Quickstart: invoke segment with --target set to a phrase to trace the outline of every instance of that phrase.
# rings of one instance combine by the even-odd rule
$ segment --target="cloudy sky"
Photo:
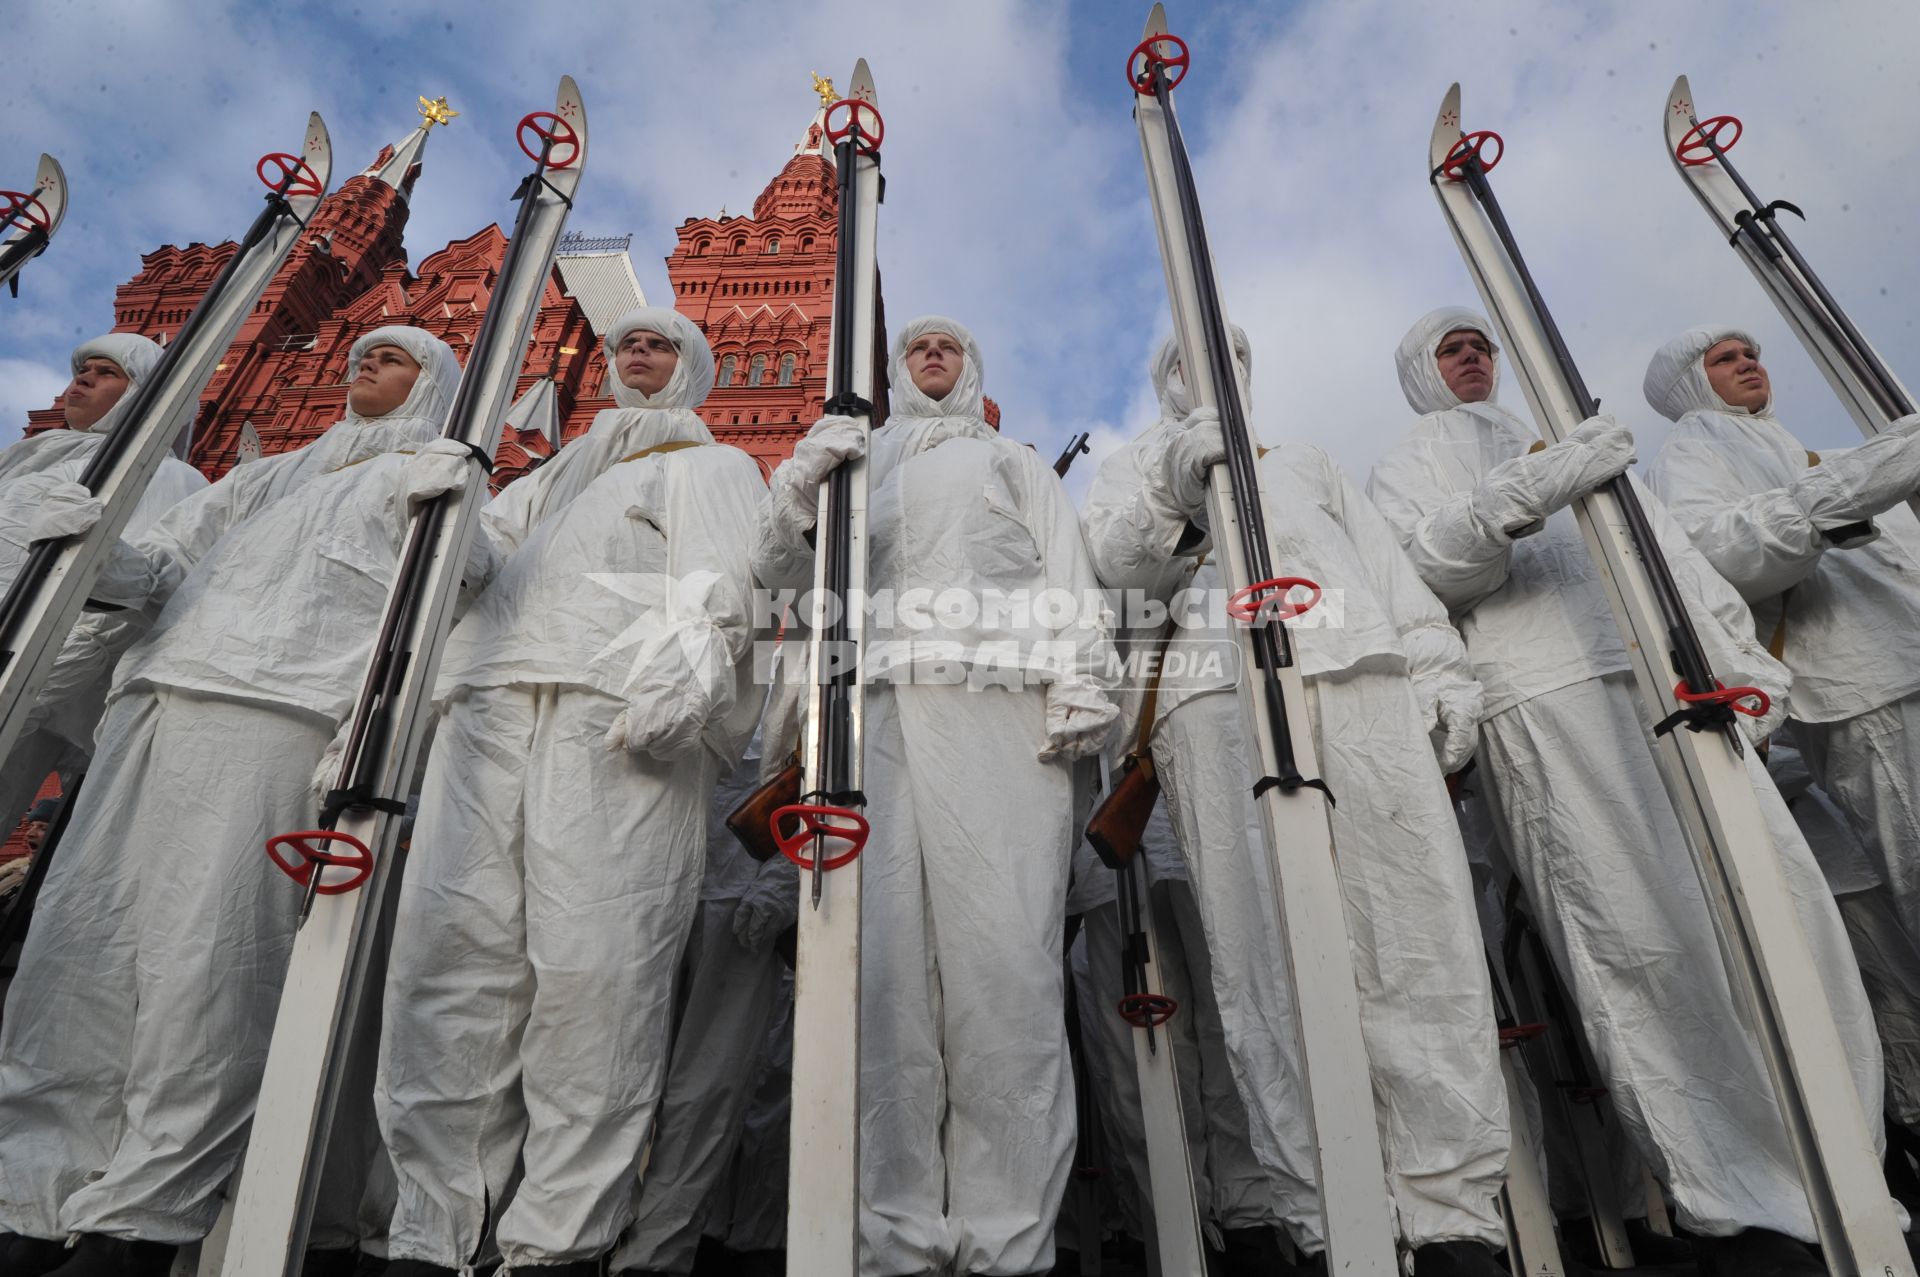
[[[1169,321],[1122,66],[1146,11],[1142,2],[971,0],[966,5],[717,3],[316,5],[78,1],[14,7],[0,56],[0,186],[26,185],[42,149],[65,163],[75,202],[53,250],[25,270],[19,299],[0,298],[0,441],[58,390],[71,344],[111,325],[111,293],[158,244],[232,238],[255,215],[257,155],[296,148],[307,110],[320,109],[333,132],[337,182],[415,124],[415,95],[447,95],[462,117],[433,137],[406,238],[413,261],[497,219],[524,164],[511,139],[519,115],[549,105],[559,74],[578,78],[592,118],[592,156],[570,229],[633,236],[633,262],[651,300],[670,297],[662,263],[685,216],[744,210],[785,159],[814,108],[809,72],[844,77],[857,55],[870,60],[888,121],[881,244],[890,315],[944,312],[974,327],[1009,431],[1050,451],[1084,428],[1107,450],[1152,419],[1145,361]],[[1494,183],[1591,388],[1655,451],[1663,432],[1638,390],[1651,349],[1680,328],[1717,316],[1752,325],[1766,348],[1784,418],[1815,448],[1852,441],[1854,427],[1665,160],[1659,119],[1673,75],[1689,73],[1702,114],[1740,114],[1748,133],[1735,157],[1764,195],[1798,201],[1810,218],[1794,235],[1859,323],[1910,382],[1920,378],[1915,162],[1920,161],[1920,7],[1904,0],[1658,4],[1176,3],[1169,22],[1193,47],[1193,71],[1178,97],[1231,315],[1253,334],[1261,433],[1322,444],[1358,480],[1409,423],[1390,353],[1412,319],[1437,304],[1474,299],[1426,182],[1426,139],[1446,85],[1463,81],[1465,126],[1500,130],[1510,149]]]

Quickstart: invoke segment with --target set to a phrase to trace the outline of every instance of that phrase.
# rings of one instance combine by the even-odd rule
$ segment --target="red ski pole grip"
[[[320,198],[324,193],[324,189],[317,175],[301,157],[288,153],[267,153],[256,164],[256,175],[269,189],[291,198],[301,197]],[[277,176],[269,176],[269,167],[277,170]]]
[[[850,808],[832,805],[800,803],[786,805],[776,809],[769,819],[772,838],[781,853],[802,869],[811,870],[816,862],[802,850],[816,838],[843,842],[848,845],[844,851],[823,855],[819,863],[822,870],[836,869],[854,860],[863,849],[870,831],[870,824],[861,813]],[[798,821],[798,826],[789,832],[783,832],[790,821]]]
[[[1687,705],[1721,705],[1729,707],[1736,712],[1757,718],[1766,716],[1771,707],[1771,700],[1767,693],[1758,688],[1745,686],[1728,687],[1716,681],[1714,690],[1706,692],[1693,692],[1683,679],[1672,689],[1676,699]],[[1748,701],[1758,702],[1751,706]]]
[[[1744,128],[1737,117],[1722,115],[1701,121],[1690,128],[1676,148],[1676,156],[1684,166],[1697,166],[1712,162],[1722,153],[1731,149],[1738,142]],[[1720,135],[1730,128],[1733,135],[1722,142]]]
[[[1249,585],[1230,596],[1227,606],[1228,615],[1233,619],[1249,624],[1261,623],[1269,619],[1293,619],[1312,609],[1321,600],[1322,592],[1317,583],[1301,577],[1278,577]],[[1286,596],[1297,587],[1311,592],[1306,599],[1296,602]]]
[[[1145,39],[1129,53],[1126,71],[1129,87],[1142,96],[1152,96],[1154,92],[1154,72],[1157,67],[1168,74],[1167,86],[1170,91],[1184,79],[1190,66],[1190,51],[1182,38],[1171,34],[1162,34]],[[1163,54],[1157,46],[1164,44],[1173,46],[1173,52]]]
[[[517,127],[516,139],[524,154],[548,167],[562,169],[571,167],[580,156],[578,135],[571,124],[552,112],[536,111],[523,116]],[[537,140],[530,145],[529,132]],[[541,148],[540,143],[546,143],[545,154]],[[562,157],[561,150],[570,147]]]
[[[364,843],[351,835],[331,830],[308,830],[276,835],[265,843],[267,855],[274,865],[304,888],[312,884],[315,874],[332,867],[349,870],[345,878],[332,882],[322,880],[311,889],[319,895],[339,895],[355,890],[365,882],[373,868],[373,853]],[[326,844],[340,844],[345,850],[326,850]]]
[[[47,232],[51,227],[51,219],[44,205],[35,195],[23,192],[0,190],[0,201],[4,201],[4,207],[0,209],[0,222],[10,223],[17,217],[26,221],[32,228]]]

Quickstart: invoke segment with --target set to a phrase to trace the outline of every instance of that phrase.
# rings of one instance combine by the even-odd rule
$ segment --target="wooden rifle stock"
[[[1106,866],[1118,870],[1128,866],[1140,848],[1146,826],[1160,795],[1161,786],[1150,757],[1130,754],[1113,786],[1092,813],[1085,830],[1086,838]]]
[[[800,802],[802,768],[796,756],[776,774],[753,791],[726,819],[726,826],[753,859],[764,862],[780,853],[773,837],[771,826],[772,815],[778,808]]]

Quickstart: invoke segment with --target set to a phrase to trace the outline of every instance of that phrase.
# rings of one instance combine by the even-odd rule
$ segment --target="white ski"
[[[63,221],[68,203],[68,188],[64,171],[54,157],[43,153],[39,161],[34,187],[28,192],[0,191],[0,243],[0,282],[7,285],[14,296],[18,295],[18,274],[26,262],[44,252]]]
[[[415,507],[381,621],[335,790],[318,831],[276,838],[268,847],[308,893],[274,1027],[256,1112],[223,1246],[203,1246],[199,1270],[203,1277],[298,1277],[343,1070],[364,998],[378,997],[381,974],[371,959],[393,869],[401,816],[430,716],[430,695],[486,488],[483,465],[474,465],[463,487]],[[585,109],[572,77],[561,78],[553,112],[536,112],[521,120],[521,145],[537,165],[514,194],[521,206],[505,256],[442,436],[464,443],[488,463],[497,450],[529,336],[587,157],[588,133]]]
[[[86,535],[37,543],[0,605],[0,759],[11,753],[26,716],[113,545],[118,540],[143,491],[198,405],[199,398],[242,321],[279,269],[323,197],[331,169],[331,147],[326,129],[318,113],[311,115],[300,155],[274,154],[263,157],[256,169],[271,191],[266,205],[166,351],[152,377],[136,392],[122,426],[107,437],[88,462],[80,481],[105,503],[105,516]]]
[[[1831,1273],[1872,1277],[1913,1277],[1913,1271],[1816,969],[1752,790],[1738,728],[1730,721],[1697,723],[1660,733],[1657,757],[1671,800],[1685,826],[1724,958],[1768,1067]],[[1458,84],[1446,94],[1430,139],[1429,173],[1438,201],[1548,442],[1558,442],[1597,410],[1521,258],[1485,176],[1493,133],[1462,134]],[[1717,686],[1635,490],[1624,476],[1576,502],[1572,508],[1614,610],[1650,723],[1665,723],[1690,707],[1678,701],[1672,679],[1678,669],[1686,687],[1703,691]]]
[[[1247,410],[1247,391],[1233,362],[1226,320],[1190,168],[1172,104],[1172,86],[1185,74],[1187,46],[1167,33],[1164,8],[1156,3],[1127,69],[1136,91],[1135,111],[1184,375],[1196,405],[1220,409],[1229,455],[1208,479],[1210,528],[1226,584],[1252,613],[1251,623],[1233,626],[1245,673],[1240,683],[1243,709],[1258,751],[1257,793],[1290,980],[1297,1002],[1302,1087],[1308,1098],[1330,1271],[1349,1277],[1390,1277],[1398,1272],[1395,1232],[1376,1120],[1326,793],[1319,779],[1314,726],[1286,631],[1275,614],[1289,588],[1272,571]]]
[[[861,850],[865,840],[863,806],[864,602],[867,591],[867,460],[863,457],[840,465],[820,486],[813,600],[844,603],[835,616],[808,616],[808,701],[801,746],[801,802],[774,812],[772,836],[801,867],[796,967],[787,1245],[789,1271],[825,1277],[854,1277],[859,1271],[859,1206]],[[876,223],[882,192],[879,149],[884,131],[871,74],[864,59],[857,61],[846,97],[827,109],[827,126],[838,183],[838,226],[826,413],[850,416],[870,431],[879,370],[876,363],[877,298]],[[801,832],[790,837],[782,832],[796,818]]]
[[[1698,118],[1687,76],[1675,80],[1665,109],[1665,133],[1668,155],[1680,176],[1754,275],[1867,436],[1878,434],[1892,419],[1915,412],[1915,400],[1821,282],[1779,223],[1778,212],[1801,212],[1786,201],[1763,202],[1732,165],[1726,154],[1739,138],[1742,126],[1733,116]]]

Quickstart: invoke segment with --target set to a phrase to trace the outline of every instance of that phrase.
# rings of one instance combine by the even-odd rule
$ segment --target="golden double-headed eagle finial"
[[[822,106],[831,106],[839,97],[831,79],[822,77],[816,73],[810,73],[814,90],[819,97]]]
[[[424,127],[430,130],[433,125],[448,125],[460,112],[451,108],[444,94],[436,99],[430,99],[424,96],[418,96],[418,110],[425,123]]]

